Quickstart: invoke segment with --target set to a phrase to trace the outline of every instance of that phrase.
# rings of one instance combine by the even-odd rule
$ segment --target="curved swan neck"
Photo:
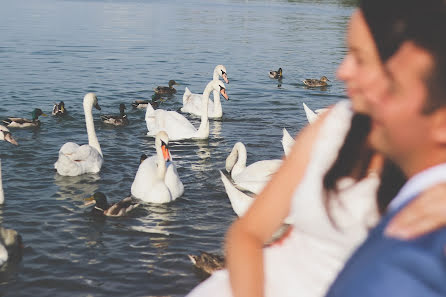
[[[92,104],[87,102],[84,102],[84,110],[86,126],[87,130],[88,140],[89,145],[93,147],[98,151],[101,156],[103,156],[100,145],[96,136],[94,124],[92,112]]]
[[[232,178],[233,177],[241,173],[246,167],[247,158],[247,154],[246,147],[241,142],[237,142],[234,146],[231,152],[227,159],[226,164],[227,169],[230,169],[231,173]]]
[[[157,160],[157,171],[158,177],[163,181],[166,173],[166,162],[164,159],[164,157],[160,146],[156,146]]]
[[[206,87],[203,93],[201,108],[202,106],[201,115],[201,122],[199,128],[197,132],[198,136],[203,137],[208,136],[209,134],[209,129],[208,108],[208,103],[211,90],[213,90],[212,82],[210,82]]]
[[[3,204],[4,202],[4,194],[2,182],[2,173],[1,162],[1,158],[0,161],[0,204]]]
[[[220,94],[217,90],[213,90],[213,99],[214,97],[213,103],[214,108],[213,113],[214,111],[214,116],[219,117],[223,116],[222,115],[222,107],[220,98]]]

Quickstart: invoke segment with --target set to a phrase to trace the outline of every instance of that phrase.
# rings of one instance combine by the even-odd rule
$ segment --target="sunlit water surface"
[[[31,110],[37,107],[50,114],[53,102],[64,100],[71,117],[60,120],[51,117],[41,118],[42,126],[39,130],[12,130],[20,146],[0,143],[6,204],[0,207],[0,219],[4,227],[16,229],[23,237],[25,247],[22,262],[0,270],[0,296],[183,296],[202,279],[191,264],[186,254],[202,251],[221,253],[224,234],[235,217],[217,170],[224,170],[225,160],[235,142],[242,141],[248,148],[248,162],[282,158],[281,136],[284,126],[293,135],[307,124],[302,102],[314,109],[326,107],[344,97],[344,86],[334,76],[345,52],[344,37],[348,19],[355,6],[349,1],[336,0],[316,1],[149,1],[111,1],[3,0],[0,13],[0,117],[15,116],[30,117]],[[131,109],[130,103],[136,99],[151,99],[155,85],[166,85],[171,78],[180,83],[177,95],[162,103],[160,108],[174,110],[180,109],[185,86],[196,92],[202,92],[218,63],[226,65],[230,83],[226,88],[231,100],[223,102],[224,116],[221,121],[211,121],[209,141],[172,142],[169,147],[185,187],[184,195],[172,203],[164,205],[144,205],[125,218],[97,219],[89,215],[90,209],[83,208],[83,199],[97,191],[103,191],[112,202],[127,196],[137,169],[141,153],[154,154],[154,139],[147,137],[143,111]],[[87,142],[82,106],[83,94],[92,91],[97,94],[103,111],[94,111],[96,131],[105,159],[100,174],[70,178],[58,176],[53,167],[62,143],[72,141],[82,144]],[[130,125],[122,128],[105,127],[99,120],[100,114],[118,113],[118,103],[126,103]],[[308,89],[301,83],[301,79],[318,77],[327,75],[332,84],[325,89]],[[283,67],[284,77],[280,85],[268,76],[268,71]],[[189,117],[198,127],[199,119]]]

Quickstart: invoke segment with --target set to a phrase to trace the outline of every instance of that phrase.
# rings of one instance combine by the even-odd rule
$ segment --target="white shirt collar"
[[[397,209],[406,203],[414,198],[420,193],[425,190],[435,185],[446,181],[446,163],[442,163],[444,164],[437,165],[424,170],[415,175],[407,181],[389,205],[388,211],[392,211]]]

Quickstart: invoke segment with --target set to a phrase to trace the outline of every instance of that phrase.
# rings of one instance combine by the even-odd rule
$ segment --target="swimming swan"
[[[185,112],[200,116],[202,110],[201,106],[202,102],[202,94],[198,94],[192,93],[186,86],[183,96],[183,106],[181,109],[182,112]],[[222,117],[222,107],[218,91],[214,90],[213,93],[214,100],[208,99],[208,117],[214,119]],[[224,79],[225,83],[229,83],[225,66],[221,65],[217,65],[214,70],[213,75],[213,80],[218,80],[220,77]]]
[[[256,162],[246,167],[247,153],[245,145],[238,141],[234,146],[230,154],[226,160],[226,171],[231,174],[231,176],[235,184],[238,188],[258,194],[263,188],[280,166],[283,160],[265,160]]]
[[[59,150],[59,157],[54,166],[59,174],[65,176],[77,176],[86,173],[97,173],[100,171],[103,161],[103,155],[95,132],[92,111],[93,106],[99,110],[101,109],[98,103],[96,95],[93,93],[87,93],[83,100],[84,113],[89,143],[81,146],[72,142],[65,143]]]
[[[173,201],[179,197],[184,193],[184,187],[179,177],[175,166],[171,160],[171,155],[168,148],[169,139],[167,133],[161,130],[156,136],[155,143],[156,151],[156,155],[142,161],[139,167],[131,187],[131,193],[133,196],[146,202],[159,203],[167,203]]]
[[[170,140],[195,139],[209,139],[208,99],[211,91],[215,90],[220,92],[225,98],[229,98],[226,93],[224,84],[218,80],[213,80],[208,83],[203,93],[201,109],[202,107],[201,123],[198,130],[182,115],[174,111],[168,111],[160,109],[154,110],[150,103],[147,107],[145,118],[148,130],[147,135],[154,137],[159,131],[164,131],[167,133]]]

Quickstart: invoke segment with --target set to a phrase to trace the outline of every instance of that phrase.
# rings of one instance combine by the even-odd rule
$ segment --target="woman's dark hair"
[[[337,181],[343,177],[351,176],[358,180],[367,176],[367,172],[374,150],[367,145],[367,137],[370,131],[370,117],[360,114],[355,114],[352,118],[351,123],[351,127],[347,134],[343,145],[342,145],[336,160],[324,176],[323,184],[326,195],[325,204],[327,210],[329,213],[329,192],[337,192]],[[400,5],[404,4],[403,0],[362,0],[360,3],[360,10],[365,19],[376,45],[380,58],[384,62],[392,56],[397,50],[404,40],[404,24],[400,15]],[[387,206],[405,182],[406,178],[400,169],[389,160],[385,160],[384,165],[381,171],[381,181],[378,191],[377,204],[380,214],[383,214]]]

